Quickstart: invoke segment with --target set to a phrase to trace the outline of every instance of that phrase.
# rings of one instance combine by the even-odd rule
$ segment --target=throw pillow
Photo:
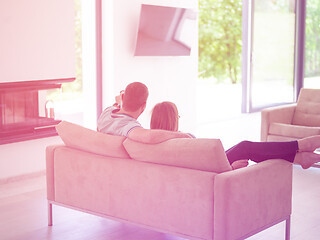
[[[121,158],[127,158],[129,157],[126,151],[123,146],[123,141],[127,138],[120,136],[115,136],[98,132],[67,121],[62,121],[56,126],[56,130],[66,146],[89,152],[106,156]]]

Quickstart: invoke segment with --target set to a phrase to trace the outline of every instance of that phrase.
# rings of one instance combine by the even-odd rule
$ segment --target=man
[[[127,86],[124,92],[120,96],[116,97],[116,103],[115,105],[104,110],[98,120],[98,131],[114,135],[124,136],[136,141],[144,143],[149,143],[151,144],[163,142],[175,138],[190,138],[190,135],[181,132],[177,132],[161,130],[156,130],[144,129],[137,120],[140,115],[142,114],[146,107],[147,99],[149,94],[148,89],[143,83],[137,82],[133,82]]]

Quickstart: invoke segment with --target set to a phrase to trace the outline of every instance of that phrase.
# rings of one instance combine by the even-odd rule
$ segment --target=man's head
[[[122,97],[122,109],[128,112],[134,112],[141,111],[140,114],[144,111],[149,93],[148,92],[148,88],[143,83],[137,82],[133,82],[127,86],[124,93]]]

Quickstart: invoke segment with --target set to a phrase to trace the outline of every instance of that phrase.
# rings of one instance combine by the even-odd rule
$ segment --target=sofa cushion
[[[231,167],[228,161],[221,143],[219,139],[195,139],[180,138],[176,139],[172,139],[158,144],[146,144],[133,141],[129,139],[126,139],[123,144],[131,158],[142,161],[187,168],[219,173],[231,170]]]
[[[269,129],[269,134],[273,135],[284,136],[294,138],[302,138],[315,135],[319,135],[320,133],[320,127],[315,127],[303,126],[287,124],[279,123],[271,123]]]
[[[57,132],[65,144],[70,147],[101,155],[120,158],[130,158],[123,146],[123,141],[127,138],[120,136],[115,136],[98,132],[67,121],[61,121],[56,127]]]
[[[301,90],[297,104],[296,110],[294,114],[292,123],[295,125],[311,126],[316,127],[320,127],[320,89],[301,89]]]

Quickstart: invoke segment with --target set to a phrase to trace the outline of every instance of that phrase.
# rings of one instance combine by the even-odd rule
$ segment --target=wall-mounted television
[[[140,18],[135,50],[134,56],[189,56],[191,52],[191,48],[194,41],[196,39],[197,29],[196,13],[193,9],[163,6],[141,4]]]

